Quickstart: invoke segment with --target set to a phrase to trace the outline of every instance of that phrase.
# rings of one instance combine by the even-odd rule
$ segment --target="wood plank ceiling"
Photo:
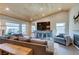
[[[36,20],[38,19],[46,16],[52,14],[61,10],[64,10],[65,11],[70,9],[70,7],[71,9],[74,4],[62,3],[64,4],[60,3],[55,4],[57,3],[46,3],[48,4],[44,3],[7,3],[1,4],[0,2],[0,14],[3,15],[15,18],[27,21],[31,21]]]

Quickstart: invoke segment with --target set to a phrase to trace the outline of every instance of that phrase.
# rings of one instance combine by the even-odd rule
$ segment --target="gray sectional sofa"
[[[70,36],[64,34],[60,34],[54,37],[54,42],[67,46],[71,44],[72,42]]]

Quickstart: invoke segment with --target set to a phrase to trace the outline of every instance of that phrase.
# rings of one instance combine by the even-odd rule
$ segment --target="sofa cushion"
[[[57,35],[57,37],[59,37],[64,38],[64,34],[61,34]]]
[[[22,36],[27,39],[31,39],[31,37],[29,36]]]
[[[47,41],[43,40],[35,39],[31,39],[30,41],[31,43],[35,43],[40,44],[47,45]]]
[[[15,36],[20,37],[18,36],[23,37],[23,35],[21,34],[14,34],[11,36]]]
[[[30,39],[28,39],[24,37],[19,37],[19,41],[30,42]]]
[[[8,39],[13,40],[19,40],[18,37],[14,36],[12,36]]]

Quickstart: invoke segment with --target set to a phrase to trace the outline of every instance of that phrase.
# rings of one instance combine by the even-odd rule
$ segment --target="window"
[[[56,33],[57,35],[61,33],[65,33],[65,23],[56,23]]]
[[[13,23],[6,23],[6,34],[10,34],[19,33],[19,24]]]
[[[32,32],[35,32],[36,30],[35,26],[32,26]]]
[[[26,33],[26,24],[13,23],[6,23],[6,29],[5,34],[17,34],[22,33],[24,36]]]
[[[26,24],[22,24],[22,34],[26,35]]]
[[[35,32],[36,30],[36,28],[35,23],[32,23],[32,32]]]

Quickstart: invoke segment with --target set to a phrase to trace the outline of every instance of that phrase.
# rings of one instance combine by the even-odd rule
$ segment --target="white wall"
[[[64,11],[59,13],[46,17],[41,19],[33,22],[31,23],[35,23],[35,26],[37,22],[43,22],[47,21],[45,22],[50,21],[51,25],[51,29],[53,32],[53,34],[56,34],[56,23],[61,23],[62,22],[66,23],[66,27],[65,25],[66,29],[65,31],[67,35],[68,33],[69,35],[69,16],[68,11]]]
[[[66,12],[61,12],[57,14],[53,15],[52,22],[53,33],[56,34],[56,23],[65,23],[65,33],[68,34],[69,34],[69,16],[68,11],[64,11]]]
[[[74,7],[70,10],[69,15],[69,33],[72,38],[73,38],[73,34],[75,33],[79,33],[79,23],[78,21],[75,25],[74,22],[73,16],[78,14],[79,10],[79,4],[74,5],[76,6],[72,6]]]

